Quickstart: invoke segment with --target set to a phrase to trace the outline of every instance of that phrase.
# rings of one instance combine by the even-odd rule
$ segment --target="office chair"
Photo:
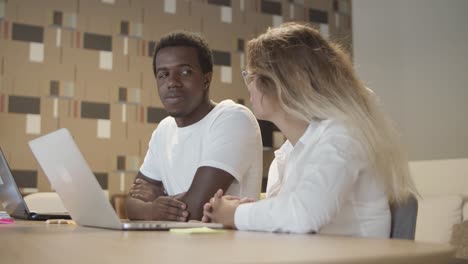
[[[399,239],[414,240],[415,238],[416,225],[418,209],[418,202],[415,196],[411,195],[406,201],[401,204],[390,204],[391,218],[391,231],[390,238]]]

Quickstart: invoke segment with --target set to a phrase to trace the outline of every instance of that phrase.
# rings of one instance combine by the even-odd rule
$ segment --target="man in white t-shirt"
[[[196,34],[185,32],[175,32],[161,38],[156,47],[153,59],[153,69],[156,79],[160,98],[169,116],[161,121],[152,135],[146,156],[129,194],[126,205],[128,217],[134,220],[168,220],[175,221],[200,220],[203,214],[202,207],[218,189],[222,189],[233,196],[258,198],[260,190],[262,170],[262,146],[259,126],[254,116],[249,109],[230,100],[226,100],[217,104],[209,99],[209,90],[213,69],[212,55],[205,40]]]

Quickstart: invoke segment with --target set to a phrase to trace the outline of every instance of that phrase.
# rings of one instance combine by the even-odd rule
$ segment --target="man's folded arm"
[[[165,192],[164,187],[161,181],[158,181],[145,176],[139,171],[131,188],[128,197],[126,201],[126,210],[128,218],[132,220],[152,220],[153,216],[152,212],[153,208],[152,202],[157,198],[161,196],[166,196]],[[140,179],[144,181],[140,181]]]
[[[181,200],[187,205],[187,209],[189,212],[188,220],[201,220],[203,213],[203,205],[208,202],[211,197],[215,194],[218,189],[222,189],[224,193],[234,181],[234,177],[229,173],[221,169],[207,166],[199,167],[196,172],[190,188]]]

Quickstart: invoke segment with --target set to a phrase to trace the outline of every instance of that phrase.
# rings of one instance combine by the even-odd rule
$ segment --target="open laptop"
[[[0,147],[0,201],[5,211],[11,216],[16,219],[35,220],[62,219],[70,219],[70,215],[66,213],[58,213],[60,212],[52,213],[44,213],[31,212],[28,208],[16,184],[3,152]]]
[[[125,230],[143,229],[150,230],[165,230],[173,228],[209,227],[212,228],[223,228],[222,224],[210,223],[196,223],[161,221],[121,221],[107,199],[97,180],[93,174],[75,142],[67,129],[63,128],[56,131],[38,138],[30,141],[29,145],[33,153],[49,180],[53,187],[61,198],[65,207],[77,224],[84,226]]]

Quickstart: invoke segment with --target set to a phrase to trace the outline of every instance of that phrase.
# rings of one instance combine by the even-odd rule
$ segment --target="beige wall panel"
[[[73,115],[73,101],[69,99],[60,98],[48,96],[42,96],[40,109],[41,113],[41,118],[44,123],[46,119],[47,120],[55,120],[56,126],[60,123],[58,118],[71,118]],[[41,130],[42,134],[47,133],[47,130]],[[55,110],[57,118],[53,115]],[[77,115],[79,115],[79,111],[77,111]],[[56,107],[54,101],[56,101]]]
[[[39,135],[26,135],[25,131],[26,129],[26,115],[22,114],[13,114],[5,115],[3,112],[0,116],[0,124],[4,124],[9,129],[1,129],[0,136],[0,145],[5,152],[9,153],[7,157],[9,164],[12,169],[34,169],[36,162],[29,148],[28,143],[31,140],[37,137]]]
[[[251,13],[247,14],[247,24],[254,28],[254,35],[256,36],[260,34],[265,32],[268,28],[272,26],[273,18],[273,16],[268,14],[258,13]]]
[[[99,69],[99,51],[94,50],[82,49],[63,47],[62,64],[73,64],[77,66],[78,70],[78,75],[82,68],[83,69],[91,70],[95,71]],[[77,77],[80,78],[80,76]]]
[[[128,123],[122,123],[120,118],[119,117],[113,119],[111,122],[111,136],[112,142],[111,147],[113,150],[117,150],[117,149],[121,150],[122,149],[118,147],[116,147],[121,145],[123,141],[127,139],[127,127]],[[111,114],[112,116],[120,115],[121,110],[116,111],[115,109],[119,108],[122,106],[119,104],[115,104],[117,105],[112,105],[111,110]],[[122,148],[125,150],[125,147]],[[121,152],[124,153],[126,152]]]
[[[47,8],[49,10],[55,10],[70,13],[76,13],[78,8],[78,3],[84,2],[85,1],[73,0],[65,0],[67,1],[61,0],[40,0],[40,4]],[[27,0],[30,2],[39,3],[39,1],[35,0]]]
[[[126,109],[127,107],[127,122],[129,125],[129,127],[137,123],[141,123],[140,120],[141,105],[131,104],[127,104]],[[128,137],[128,134],[127,135]]]
[[[46,27],[44,31],[44,63],[48,65],[51,64],[61,64],[62,54],[61,48],[56,46],[57,32],[57,28],[50,27]],[[60,41],[60,44],[63,45],[63,41]],[[60,30],[62,31],[61,36],[64,30]]]
[[[46,106],[45,102],[50,102],[50,100],[46,100],[42,99],[41,102],[41,134],[47,134],[56,130],[59,129],[59,119],[57,118],[52,117],[48,117],[43,113],[42,108],[45,104]]]
[[[75,65],[71,64],[49,63],[45,69],[42,79],[44,83],[42,86],[42,95],[49,95],[50,87],[50,80],[57,80],[62,82],[61,84],[63,87],[63,82],[75,82]],[[75,83],[75,94],[77,94],[77,88]]]
[[[46,26],[44,25],[49,25],[48,15],[50,11],[43,5],[42,5],[36,1],[20,1],[17,6],[16,10],[17,14],[16,22],[28,24],[39,25]]]
[[[16,21],[18,17],[18,2],[16,1],[6,1],[5,4],[5,14],[4,19],[8,21],[8,22],[12,21]]]
[[[29,42],[17,41],[7,40],[2,43],[1,49],[3,50],[4,54],[5,61],[4,66],[4,75],[7,75],[17,71],[21,69],[22,64],[29,63],[29,52],[30,46]],[[20,68],[15,68],[19,66]],[[9,70],[10,72],[6,72]]]

